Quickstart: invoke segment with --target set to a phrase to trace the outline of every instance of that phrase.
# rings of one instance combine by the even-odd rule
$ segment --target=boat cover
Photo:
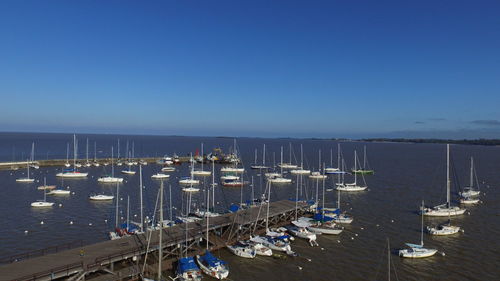
[[[178,273],[182,273],[188,271],[194,270],[198,271],[199,269],[194,260],[193,257],[185,257],[180,259],[177,267],[177,271]]]

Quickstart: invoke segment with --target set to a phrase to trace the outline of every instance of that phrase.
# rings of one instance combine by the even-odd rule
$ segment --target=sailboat
[[[273,250],[285,252],[290,255],[294,255],[294,253],[291,249],[290,243],[284,241],[284,240],[277,238],[283,234],[279,233],[274,233],[270,231],[269,226],[269,218],[270,196],[271,182],[268,181],[266,188],[268,192],[267,200],[267,204],[266,218],[265,223],[266,221],[266,236],[254,236],[250,237],[250,241],[261,244]]]
[[[326,175],[321,173],[321,150],[319,150],[319,158],[318,171],[312,172],[310,176],[309,174],[309,178],[314,179],[324,179],[328,177]]]
[[[267,169],[270,168],[265,165],[265,163],[266,153],[265,155],[266,150],[266,146],[267,145],[263,144],[263,155],[262,164],[257,164],[257,149],[255,152],[255,163],[250,167],[253,169]]]
[[[279,174],[277,173],[266,173],[267,180],[272,183],[279,183],[277,184],[284,183],[291,183],[292,181],[292,179],[283,177],[283,147],[281,147],[281,161],[280,170],[281,170]]]
[[[326,207],[325,209],[325,179],[323,179],[322,188],[322,205],[321,209],[317,209],[322,211],[314,215],[313,219],[303,217],[298,219],[309,223],[307,227],[310,231],[314,233],[329,234],[337,235],[341,233],[343,229],[339,227],[333,222],[333,218],[325,216]],[[317,190],[316,198],[318,198],[318,188]],[[318,202],[318,199],[315,200]]]
[[[242,173],[246,170],[242,167],[243,168],[240,168],[237,166],[240,161],[240,157],[238,156],[238,152],[236,146],[236,139],[234,139],[234,151],[231,158],[230,157],[230,162],[233,164],[230,166],[225,166],[220,169],[221,173]]]
[[[303,147],[301,143],[301,164],[299,168],[298,169],[294,169],[289,172],[292,174],[310,174],[311,171],[309,170],[304,169],[303,162]]]
[[[135,175],[136,171],[131,170],[131,165],[127,165],[128,167],[128,169],[126,170],[122,170],[121,173],[124,174],[131,175]]]
[[[204,163],[205,159],[204,152],[204,146],[202,142],[201,144],[201,160],[200,158],[201,166],[201,170],[196,170],[193,168],[191,172],[192,175],[201,176],[209,176],[211,175],[211,171],[205,171],[204,168]],[[194,165],[193,163],[192,165]]]
[[[357,180],[357,173],[354,173],[354,182],[352,183],[343,183],[345,182],[340,183],[336,183],[336,189],[340,191],[345,191],[352,192],[359,191],[363,191],[367,189],[366,183],[363,184],[365,185],[358,185]],[[355,149],[354,154],[354,158],[355,166],[354,170],[357,170],[357,154]],[[363,180],[364,182],[364,178],[363,176]]]
[[[283,169],[294,169],[298,168],[298,165],[294,164],[292,164],[292,145],[293,144],[289,143],[289,162],[287,163],[281,163],[280,166]]]
[[[67,151],[65,167],[69,168],[71,165],[69,162],[69,143],[67,143]]]
[[[345,174],[344,168],[341,169],[341,164],[343,164],[343,160],[341,156],[342,154],[340,144],[339,142],[337,145],[338,146],[337,155],[337,168],[334,168],[333,165],[333,150],[331,150],[330,158],[330,167],[325,168],[325,174]]]
[[[112,148],[112,152],[111,161],[112,171],[111,175],[105,176],[98,178],[98,182],[105,183],[119,183],[123,182],[123,178],[114,177],[114,168],[113,157],[114,159],[113,150],[113,146]]]
[[[51,202],[47,202],[46,199],[46,189],[44,189],[43,192],[44,196],[43,200],[39,200],[35,202],[31,203],[31,207],[51,207],[56,203]]]
[[[341,212],[340,203],[340,198],[341,194],[339,189],[338,191],[337,198],[337,209],[334,211],[335,215],[334,217],[333,215],[333,221],[340,224],[348,224],[352,223],[353,219],[353,217],[349,215],[348,216],[345,212]]]
[[[461,198],[460,199],[460,203],[463,204],[474,204],[479,203],[479,199],[475,196],[480,196],[480,191],[474,189],[474,174],[475,176],[474,163],[472,156],[471,158],[470,179],[470,181],[469,186],[465,187],[464,188],[459,194]]]
[[[450,176],[450,153],[449,144],[447,144],[447,180],[446,184],[447,198],[447,202],[443,204],[433,207],[427,207],[422,206],[421,213],[426,216],[452,216],[461,215],[465,213],[466,209],[463,209],[457,206],[451,206],[450,199],[450,183],[451,185]]]
[[[434,227],[427,226],[426,228],[429,234],[439,236],[451,235],[457,233],[462,229],[458,226],[451,225],[451,220],[448,220],[447,222]]]
[[[99,167],[100,165],[100,164],[97,159],[96,153],[97,153],[96,147],[96,143],[94,140],[94,159],[92,164],[94,165],[92,166]]]
[[[188,185],[199,184],[200,182],[199,180],[195,179],[194,178],[193,169],[194,171],[194,161],[192,155],[192,153],[190,159],[191,170],[190,177],[184,177],[179,180],[179,184],[184,184]]]
[[[88,173],[78,172],[77,169],[78,166],[76,161],[77,155],[77,147],[76,136],[74,133],[74,140],[73,142],[74,146],[74,150],[73,169],[66,169],[62,172],[56,174],[56,177],[69,178],[84,178],[88,176]]]
[[[212,254],[209,250],[209,216],[205,216],[206,224],[206,250],[204,255],[196,255],[196,259],[198,264],[204,273],[214,278],[219,279],[223,279],[227,278],[229,274],[229,270],[226,263],[212,255]],[[210,196],[208,192],[207,199],[207,212],[209,212],[210,200]]]
[[[34,182],[34,178],[30,178],[30,162],[31,161],[27,160],[27,178],[20,178],[16,179],[16,182],[29,183],[30,183]]]
[[[423,258],[432,256],[437,253],[438,249],[432,249],[424,248],[423,235],[423,216],[422,214],[421,225],[421,243],[419,244],[406,243],[406,245],[410,248],[399,250],[399,255],[400,257],[409,258]],[[424,207],[424,203],[422,200],[422,208]]]
[[[30,163],[31,167],[35,169],[39,169],[39,165],[35,161],[35,145],[33,141],[32,143],[32,147]]]
[[[364,147],[364,150],[363,165],[364,166],[358,169],[353,169],[351,172],[355,174],[374,174],[374,170],[370,169],[367,158],[366,148],[366,144]]]
[[[86,142],[86,161],[85,165],[86,167],[90,167],[92,164],[89,160],[89,141],[87,137]]]

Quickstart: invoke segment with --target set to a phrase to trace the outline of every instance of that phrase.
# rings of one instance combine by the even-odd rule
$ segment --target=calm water
[[[319,236],[320,247],[311,248],[305,241],[295,241],[291,247],[301,256],[282,260],[259,257],[253,260],[237,258],[224,249],[217,253],[229,262],[231,280],[387,280],[386,239],[390,239],[393,252],[407,242],[419,243],[420,237],[420,218],[416,213],[422,198],[430,205],[445,202],[446,146],[436,144],[413,144],[367,143],[369,163],[377,174],[365,177],[370,191],[353,194],[342,194],[342,204],[356,219],[340,236]],[[34,184],[15,183],[15,179],[25,175],[26,170],[0,171],[0,212],[3,224],[0,230],[0,257],[81,239],[88,243],[105,240],[114,223],[114,203],[93,203],[88,200],[88,195],[93,192],[116,193],[116,186],[97,184],[97,178],[110,170],[110,166],[88,168],[89,178],[82,180],[61,180],[54,177],[59,168],[41,168],[31,172],[38,182]],[[454,175],[453,192],[468,182],[469,157],[474,156],[480,181],[485,183],[482,187],[482,204],[469,208],[467,215],[451,219],[454,223],[462,226],[466,232],[449,237],[424,236],[424,244],[447,254],[421,260],[404,260],[393,254],[392,258],[399,280],[498,280],[500,273],[498,267],[500,224],[500,197],[497,186],[500,181],[500,148],[495,147],[451,145]],[[202,141],[206,152],[217,146],[229,151],[234,139],[222,138],[86,135],[79,135],[79,158],[85,158],[85,138],[89,138],[91,159],[94,152],[93,147],[96,140],[98,157],[109,156],[119,137],[121,141],[121,155],[125,154],[126,141],[135,142],[135,156],[140,157],[174,154],[185,155],[199,148]],[[304,148],[304,162],[306,167],[316,170],[318,165],[318,149],[322,150],[323,161],[330,163],[330,148],[334,150],[334,165],[336,166],[336,143],[331,141],[275,139],[256,139],[245,138],[237,140],[247,170],[246,179],[254,178],[254,194],[262,192],[262,181],[257,172],[248,168],[254,160],[254,149],[259,149],[258,162],[262,161],[262,144],[267,144],[267,163],[279,162],[281,145],[285,150],[285,160],[289,160],[288,143],[293,143],[294,158],[300,161],[300,143]],[[0,161],[25,160],[31,151],[31,142],[35,140],[35,159],[66,158],[66,144],[72,141],[72,135],[50,134],[0,134]],[[48,183],[71,188],[73,195],[49,199],[61,206],[46,210],[32,209],[29,204],[44,195],[36,189],[46,176]],[[138,191],[139,176],[123,176],[126,180],[120,187],[121,216],[125,217],[127,196],[130,196],[131,214],[132,221],[139,214]],[[217,187],[216,198],[218,211],[225,211],[230,203],[250,198],[252,189],[248,186],[242,189]],[[159,165],[144,166],[145,203],[146,213],[151,216],[159,184],[149,177],[160,170]],[[189,173],[188,165],[183,165],[173,173],[167,183],[171,185],[174,215],[184,207],[182,195],[176,179]],[[353,166],[354,149],[362,153],[364,143],[347,142],[341,144],[348,167]],[[273,188],[272,201],[295,197],[295,184]],[[314,196],[315,182],[307,180],[302,198]],[[333,204],[337,198],[335,192],[326,192],[326,203]],[[203,204],[203,191],[194,196],[194,207]],[[436,223],[442,220],[426,218],[425,223]],[[211,180],[209,176],[201,186],[206,188]],[[334,182],[329,178],[326,185],[331,188]]]

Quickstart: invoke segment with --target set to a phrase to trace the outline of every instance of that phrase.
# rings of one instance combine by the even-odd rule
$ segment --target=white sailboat
[[[281,163],[280,166],[283,169],[297,169],[298,167],[298,165],[294,164],[292,164],[292,145],[293,144],[289,143],[289,162],[287,163]]]
[[[124,170],[121,171],[122,174],[133,175],[137,174],[136,173],[136,171],[132,170],[131,171],[131,166],[133,165],[128,165],[128,169]]]
[[[267,145],[263,144],[263,155],[262,164],[257,164],[257,151],[256,149],[255,159],[255,163],[250,167],[253,169],[266,169],[270,168],[265,165],[266,153],[266,146]]]
[[[438,249],[434,249],[424,248],[423,235],[423,216],[422,214],[421,225],[421,243],[419,244],[415,244],[407,243],[405,244],[409,247],[407,249],[403,249],[399,250],[399,255],[400,257],[409,258],[423,258],[432,256],[437,253]],[[422,200],[422,209],[424,205],[423,201]]]
[[[151,177],[151,178],[156,179],[166,179],[170,177],[170,175],[169,174],[157,173],[155,175],[154,173]]]
[[[51,202],[47,202],[46,199],[46,189],[43,189],[43,192],[44,196],[43,200],[37,200],[36,202],[32,202],[31,205],[31,207],[51,207],[56,203]],[[44,182],[46,182],[45,179],[44,177]]]
[[[319,156],[318,171],[315,171],[310,174],[312,175],[309,175],[309,178],[314,179],[324,179],[328,177],[326,175],[321,173],[321,150],[319,150]]]
[[[199,170],[192,169],[191,174],[197,176],[209,176],[211,175],[211,171],[205,171],[204,168],[204,162],[205,158],[204,153],[204,145],[205,144],[201,143],[201,169]]]
[[[462,200],[465,201],[460,203],[466,203],[467,205],[468,201],[473,201],[472,197],[480,195],[480,191],[475,189],[474,188],[474,176],[475,172],[474,167],[474,161],[472,157],[471,158],[470,178],[470,181],[469,186],[465,187],[464,188],[459,194],[462,198],[461,199],[470,199],[468,200]],[[477,201],[479,201],[478,198]]]
[[[294,255],[294,253],[291,249],[291,247],[289,243],[277,238],[277,235],[281,236],[281,233],[277,233],[276,237],[269,228],[269,218],[270,196],[271,182],[267,182],[266,188],[268,192],[267,200],[266,221],[266,236],[254,236],[250,237],[250,241],[261,244],[273,250],[285,252],[290,255]]]
[[[27,183],[32,183],[34,182],[34,178],[30,178],[30,162],[31,161],[27,160],[27,177],[25,178],[18,178],[17,177],[16,182]]]
[[[73,169],[67,169],[60,173],[56,173],[56,177],[68,178],[72,178],[76,179],[81,178],[86,178],[88,175],[88,173],[80,172],[77,171],[77,167],[80,166],[76,161],[77,155],[77,147],[76,136],[74,133],[74,142],[73,140],[74,146],[74,150]]]
[[[361,175],[363,179],[364,185],[358,185],[357,180],[357,173],[354,173],[354,182],[352,183],[343,183],[345,182],[340,183],[336,183],[336,189],[340,191],[354,192],[359,191],[363,191],[367,189],[366,183],[364,181],[364,177],[362,173]],[[354,170],[357,170],[357,154],[355,149],[354,154],[354,158],[355,166]]]
[[[292,181],[292,179],[283,177],[283,147],[281,147],[281,165],[279,165],[280,169],[280,173],[266,173],[265,176],[266,176],[268,181],[272,183],[282,184],[291,183]]]
[[[219,259],[212,255],[212,254],[209,250],[209,216],[205,217],[206,223],[206,250],[204,255],[196,255],[196,260],[199,266],[204,273],[212,277],[220,280],[227,278],[229,274],[229,270],[227,264],[223,261]],[[210,200],[210,196],[208,191],[207,198],[207,212],[209,212]]]
[[[461,208],[457,206],[452,206],[450,202],[450,183],[451,185],[450,176],[450,153],[449,144],[447,144],[447,180],[446,184],[447,196],[447,202],[443,204],[434,207],[428,208],[422,206],[421,213],[426,216],[441,216],[439,217],[448,216],[455,216],[464,214],[466,210]]]
[[[114,176],[114,168],[113,157],[114,159],[113,146],[112,148],[111,165],[112,171],[111,175],[105,176],[98,178],[98,182],[103,183],[119,183],[123,182],[124,179],[123,178],[119,178]]]
[[[304,169],[303,162],[303,146],[301,143],[301,163],[300,168],[296,169],[293,169],[289,172],[292,174],[310,174],[311,171],[309,170]]]
[[[184,177],[179,180],[179,184],[192,185],[196,185],[200,183],[200,181],[196,179],[194,179],[193,170],[194,170],[194,166],[192,154],[191,155],[190,160],[191,170],[190,177]]]
[[[65,166],[66,167],[68,168],[72,166],[71,165],[69,162],[69,143],[67,143],[67,154]]]

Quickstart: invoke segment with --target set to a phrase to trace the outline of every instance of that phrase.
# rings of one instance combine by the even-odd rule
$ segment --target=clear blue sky
[[[258,136],[337,137],[421,136],[428,137],[500,137],[500,1],[494,1],[257,1],[165,1],[30,1],[4,0],[0,5],[0,131],[27,131]]]

